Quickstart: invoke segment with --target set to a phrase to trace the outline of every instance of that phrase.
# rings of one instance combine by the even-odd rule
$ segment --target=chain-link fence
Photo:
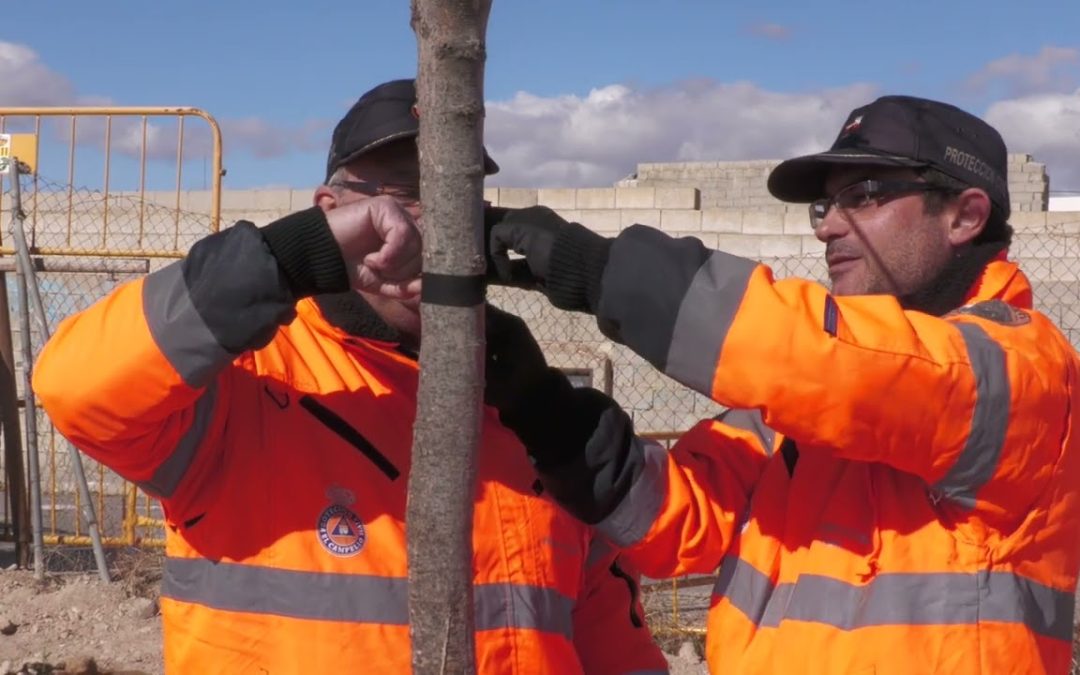
[[[114,288],[170,261],[160,251],[182,251],[214,228],[209,215],[195,205],[188,211],[179,197],[160,204],[147,195],[78,190],[54,181],[23,177],[22,189],[23,208],[32,250],[78,246],[105,252],[143,247],[157,257],[119,257],[111,255],[37,256],[37,278],[51,329],[66,317],[93,304]],[[637,430],[668,444],[696,421],[714,416],[720,409],[714,402],[669,380],[630,351],[605,339],[590,316],[556,310],[539,294],[504,288],[491,288],[491,302],[526,319],[552,364],[564,369],[576,383],[596,387],[612,394],[634,419]],[[1080,340],[1080,214],[1045,214],[1042,220],[1028,218],[1016,234],[1011,254],[1033,282],[1035,307],[1049,315],[1076,346]],[[47,542],[84,542],[85,531],[67,444],[39,409],[37,419],[44,526]],[[84,456],[84,462],[102,535],[109,544],[161,540],[158,506],[109,470]],[[712,586],[710,577],[650,582],[646,588],[646,606],[658,634],[687,637],[702,634]],[[825,264],[820,255],[763,259],[779,278],[795,276],[825,281]],[[9,272],[5,284],[17,370],[26,366],[18,356],[20,296]],[[43,341],[39,329],[31,323],[32,353],[39,354]],[[11,532],[7,486],[3,482],[5,532]],[[3,195],[3,224],[10,223],[9,195]],[[16,377],[19,405],[24,400],[21,380]]]
[[[113,289],[167,263],[197,240],[213,230],[213,219],[204,209],[190,211],[154,201],[154,194],[109,193],[64,185],[44,177],[23,175],[20,182],[23,222],[31,252],[60,249],[86,251],[88,255],[34,255],[36,280],[51,333],[63,319],[104,298]],[[86,524],[81,516],[83,505],[68,441],[55,430],[44,411],[37,407],[36,424],[44,542],[80,545],[88,543]],[[82,454],[82,461],[102,537],[107,544],[132,544],[144,540],[161,542],[159,506],[107,468]],[[4,286],[10,315],[8,324],[13,346],[13,362],[17,373],[26,368],[20,347],[23,338],[20,317],[24,300],[8,264]],[[36,446],[28,436],[23,377],[15,377],[24,449]],[[12,189],[3,195],[3,246],[12,247],[8,225],[12,223]],[[45,342],[38,320],[31,320],[29,337],[35,359]],[[6,531],[11,534],[12,505],[7,493],[7,467],[1,464],[5,481],[2,485]],[[119,257],[111,252],[145,250],[151,257]],[[69,377],[76,381],[80,373],[72,372]]]

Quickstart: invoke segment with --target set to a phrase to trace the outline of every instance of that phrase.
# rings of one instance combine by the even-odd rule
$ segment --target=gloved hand
[[[504,207],[496,207],[488,205],[484,210],[484,240],[487,262],[487,281],[501,285],[533,290],[537,288],[537,280],[529,268],[528,262],[521,258],[509,259],[505,250],[500,251],[498,256],[493,255],[491,245],[492,241],[491,231],[508,216],[512,210]]]
[[[600,295],[601,281],[611,244],[610,240],[576,223],[570,223],[547,207],[538,206],[519,209],[498,209],[488,219],[488,260],[495,273],[488,278],[496,283],[542,289],[555,307],[576,311],[594,311]],[[519,260],[511,261],[508,255],[509,250],[524,256],[524,267]]]
[[[519,209],[492,209],[489,239],[489,258],[495,269],[497,279],[502,282],[513,281],[515,271],[508,255],[510,250],[523,255],[529,278],[520,280],[541,283],[548,278],[552,251],[558,234],[570,224],[548,207],[538,206]]]
[[[549,376],[549,370],[543,352],[523,320],[488,304],[485,309],[486,331],[485,402],[501,411],[513,410],[528,404],[528,400],[533,398]]]

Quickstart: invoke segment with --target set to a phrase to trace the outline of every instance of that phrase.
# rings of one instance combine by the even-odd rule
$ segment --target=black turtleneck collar
[[[416,355],[402,346],[402,337],[399,331],[386,323],[363,297],[354,291],[317,295],[312,297],[328,322],[354,337],[379,341],[397,343],[399,350],[412,356]]]
[[[901,305],[907,309],[919,311],[936,316],[941,316],[962,306],[971,290],[989,263],[1008,246],[1002,242],[987,242],[974,245],[958,255],[936,278],[919,291],[899,298]]]

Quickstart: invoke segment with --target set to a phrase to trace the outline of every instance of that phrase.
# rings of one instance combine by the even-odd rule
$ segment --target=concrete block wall
[[[1030,154],[1010,154],[1008,158],[1008,179],[1011,205],[1013,213],[1023,212],[1044,211],[1048,210],[1049,196],[1049,178],[1044,164],[1035,161]]]
[[[694,236],[710,247],[769,263],[777,277],[797,276],[825,281],[824,248],[810,230],[806,206],[780,203],[765,193],[765,178],[775,161],[729,163],[641,164],[638,181],[624,181],[609,187],[569,188],[486,188],[485,197],[495,205],[511,207],[543,205],[602,234],[613,236],[637,222],[658,228],[674,236]],[[491,295],[493,302],[519,313],[528,321],[555,366],[588,372],[595,386],[608,386],[633,416],[640,430],[678,430],[718,412],[718,406],[663,377],[644,361],[600,335],[591,317],[554,310],[539,294],[496,288]],[[1027,154],[1010,156],[1010,187],[1014,204],[1013,224],[1017,232],[1012,252],[1032,279],[1039,304],[1080,346],[1080,212],[1045,212],[1046,169]],[[71,227],[77,242],[95,242],[104,237],[109,245],[138,243],[139,211],[151,213],[143,225],[143,241],[162,248],[179,241],[182,251],[209,231],[209,191],[146,193],[144,209],[137,193],[114,193],[109,204],[110,222],[103,224],[104,204],[83,198],[72,216]],[[225,191],[222,195],[222,228],[244,218],[262,226],[284,215],[311,206],[313,188],[271,190]],[[51,246],[68,234],[68,212],[59,195],[41,194],[37,211],[30,213],[38,246]],[[169,260],[153,260],[153,269]]]
[[[722,206],[726,207],[749,208],[775,205],[780,203],[767,192],[766,177],[781,160],[755,160],[731,162],[697,162],[639,163],[634,177],[618,182],[619,187],[656,188],[670,188],[682,186],[696,187],[700,190],[702,207]],[[1036,162],[1030,154],[1013,153],[1008,156],[1008,182],[1013,211],[1046,211],[1049,195],[1049,179],[1044,164]]]

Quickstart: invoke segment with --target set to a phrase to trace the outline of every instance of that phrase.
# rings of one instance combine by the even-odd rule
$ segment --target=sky
[[[777,159],[827,148],[850,110],[883,94],[909,94],[947,101],[985,118],[1002,132],[1010,151],[1029,153],[1049,168],[1052,194],[1080,193],[1080,2],[1073,0],[909,0],[892,4],[849,0],[494,0],[487,36],[485,140],[502,169],[487,185],[541,187],[607,186],[633,173],[638,162]],[[417,48],[406,0],[323,1],[179,0],[169,3],[140,0],[37,0],[5,3],[0,12],[0,106],[195,106],[211,114],[223,130],[226,189],[314,186],[321,180],[331,128],[361,93],[385,80],[416,75]],[[118,118],[110,128],[110,180],[114,190],[137,185],[142,133],[137,123]],[[176,121],[154,118],[147,128],[148,182],[161,187],[176,181]],[[103,179],[104,124],[99,120],[79,126],[72,182],[93,187]],[[186,120],[182,185],[192,189],[206,186],[210,143],[205,121]],[[46,180],[68,183],[68,122],[44,123],[39,171]],[[9,118],[7,131],[26,131],[25,120]]]

